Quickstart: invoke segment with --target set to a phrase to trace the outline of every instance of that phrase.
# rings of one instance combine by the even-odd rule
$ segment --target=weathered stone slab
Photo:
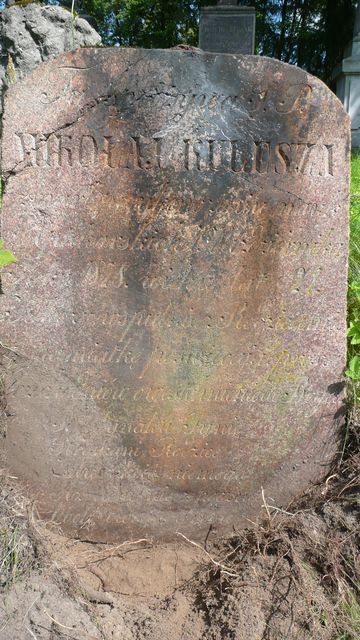
[[[255,49],[255,36],[256,14],[254,7],[250,7],[238,6],[236,2],[229,2],[225,3],[220,3],[216,6],[208,6],[200,8],[199,39],[199,47],[205,51],[221,53],[248,54],[253,54]]]
[[[15,350],[7,355],[8,420],[6,446],[10,470],[26,482],[43,515],[84,538],[111,540],[140,534],[168,538],[177,530],[200,539],[211,524],[219,531],[229,531],[260,512],[261,488],[282,506],[312,481],[326,473],[337,446],[336,435],[343,418],[341,384],[345,353],[348,217],[349,121],[339,101],[322,83],[299,69],[265,58],[147,50],[80,50],[44,65],[8,92],[5,108],[3,162],[6,184],[1,234],[20,261],[4,272],[1,341]]]

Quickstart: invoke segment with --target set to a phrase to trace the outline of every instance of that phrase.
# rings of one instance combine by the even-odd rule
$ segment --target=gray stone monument
[[[13,0],[7,0],[6,4],[7,8],[0,13],[0,118],[2,111],[2,97],[9,85],[21,79],[27,75],[43,62],[55,58],[64,52],[75,48],[101,46],[101,38],[85,19],[78,17],[73,23],[70,11],[58,6],[43,6],[39,4],[31,3],[25,6],[15,5]]]
[[[344,58],[334,71],[333,78],[336,84],[336,94],[343,103],[351,118],[352,124],[352,148],[360,148],[360,3],[359,1],[357,9],[354,31],[354,35],[352,40],[345,50]]]
[[[217,6],[203,7],[200,14],[199,47],[206,51],[220,53],[243,54],[253,54],[255,47],[255,8],[240,6],[238,0],[219,0]]]

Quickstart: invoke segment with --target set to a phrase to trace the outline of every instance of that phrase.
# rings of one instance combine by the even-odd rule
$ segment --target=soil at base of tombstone
[[[66,538],[36,519],[33,505],[22,497],[12,479],[2,478],[0,512],[0,640],[177,640],[358,640],[360,636],[360,586],[358,508],[359,504],[360,434],[359,424],[353,423],[352,434],[343,462],[324,483],[313,488],[289,507],[289,512],[276,510],[264,495],[264,518],[228,539],[217,539],[212,531],[201,547],[180,536],[177,544],[159,546],[148,540],[136,540],[110,547]]]

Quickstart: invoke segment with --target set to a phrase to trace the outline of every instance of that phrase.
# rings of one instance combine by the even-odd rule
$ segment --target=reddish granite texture
[[[138,535],[171,538],[177,530],[201,540],[211,524],[220,532],[228,532],[260,513],[261,489],[282,506],[311,482],[326,474],[335,453],[343,417],[342,376],[345,360],[348,212],[349,121],[338,99],[319,81],[299,69],[267,58],[168,51],[88,49],[67,54],[47,64],[11,89],[6,99],[3,144],[3,169],[6,181],[1,234],[20,261],[3,274],[1,341],[13,349],[5,359],[9,414],[5,452],[12,473],[22,478],[38,502],[41,514],[83,538],[111,541]]]

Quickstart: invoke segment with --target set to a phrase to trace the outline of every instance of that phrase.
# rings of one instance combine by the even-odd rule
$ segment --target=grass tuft
[[[4,474],[0,471],[0,591],[7,591],[22,578],[30,573],[35,564],[35,547],[30,534],[30,528],[26,504],[22,497],[8,480]]]
[[[358,153],[353,155],[352,161],[351,184],[350,215],[350,240],[349,263],[348,309],[348,323],[349,329],[348,333],[349,337],[348,344],[348,368],[347,373],[349,381],[348,395],[352,409],[357,411],[360,400],[360,154]]]
[[[360,636],[360,602],[354,594],[353,592],[347,592],[340,603],[340,606],[348,624],[348,629],[336,638],[336,640],[359,640]]]

